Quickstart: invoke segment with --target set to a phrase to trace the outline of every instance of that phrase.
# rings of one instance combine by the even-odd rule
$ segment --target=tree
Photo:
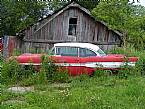
[[[145,35],[145,13],[145,8],[141,6],[135,6],[131,3],[128,3],[128,0],[120,0],[122,1],[114,0],[110,0],[112,1],[104,2],[100,2],[92,11],[93,16],[97,19],[95,20],[102,20],[109,24],[109,28],[111,28],[117,30],[123,33],[124,44],[128,43],[135,44],[133,45],[137,48],[142,47],[144,46],[145,38],[144,33]]]
[[[95,9],[96,5],[99,5],[97,4],[101,1],[99,0],[83,0],[85,1],[81,0],[78,0],[78,3],[84,7],[90,10],[91,11],[94,7]]]
[[[19,1],[15,0],[4,0],[0,1],[0,36],[5,35],[14,35],[20,30],[25,28],[31,24],[32,24],[42,18],[44,14],[46,14],[47,10],[46,12],[47,5],[46,2],[42,2],[37,0]]]
[[[62,0],[53,0],[47,1],[33,0],[0,0],[0,36],[7,35],[14,35],[21,30],[38,21],[38,20],[43,18],[43,16],[48,14],[50,10],[51,11],[54,11],[67,4],[68,2],[75,1],[82,5],[90,10],[94,9],[93,8],[97,9],[98,2],[99,3],[98,10],[99,8],[98,12],[104,13],[103,12],[107,13],[104,11],[101,12],[101,8],[102,10],[106,8],[107,10],[108,14],[108,10],[110,10],[113,11],[107,7],[108,6],[110,5],[110,1],[112,1],[113,0],[103,1],[105,2],[100,2],[101,0]],[[118,25],[117,21],[115,25],[110,25],[112,26],[116,26],[124,25],[124,23],[127,22],[122,19],[125,19],[126,15],[122,17],[117,18],[117,17],[113,19],[113,18],[102,18],[102,16],[102,14],[100,18],[104,20],[109,19],[106,21],[111,23],[109,24],[112,24],[114,20],[116,20],[121,23]],[[120,7],[114,6],[117,8],[114,11],[118,8],[120,10],[121,14],[118,14],[119,11],[115,11],[117,12],[116,13],[112,13],[112,15],[117,14],[115,15],[121,16],[122,11],[121,13],[121,8],[119,4],[120,2],[121,1],[117,1],[116,3],[118,2],[118,5]],[[99,13],[96,17],[98,17]],[[118,28],[120,27],[116,27],[114,28]],[[108,2],[109,5],[107,5]],[[106,15],[109,16],[109,15],[110,14]],[[103,8],[102,7],[100,6],[103,6]],[[138,12],[140,13],[139,10]],[[123,15],[124,15],[124,13],[122,14]],[[129,0],[125,0],[127,1]],[[104,4],[104,6],[102,5]],[[105,6],[106,5],[106,7],[104,7]],[[136,9],[135,7],[134,9]],[[104,14],[103,16],[104,17]],[[120,21],[121,19],[121,22]]]
[[[48,6],[49,10],[55,11],[62,7],[71,1],[69,0],[55,0],[51,1],[52,0],[48,1]]]
[[[77,2],[78,3],[84,7],[90,10],[92,10],[94,7],[95,9],[95,7],[99,2],[99,0],[52,0],[54,1],[50,1],[48,2],[49,8],[49,9],[54,11],[62,7],[68,3],[72,2],[73,1]]]

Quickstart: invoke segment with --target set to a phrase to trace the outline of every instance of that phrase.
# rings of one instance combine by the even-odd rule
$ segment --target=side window
[[[56,47],[56,55],[67,56],[73,56],[77,57],[78,55],[78,48],[74,47]]]
[[[85,57],[96,56],[98,55],[94,52],[88,49],[84,48],[80,48],[79,51],[80,57]]]

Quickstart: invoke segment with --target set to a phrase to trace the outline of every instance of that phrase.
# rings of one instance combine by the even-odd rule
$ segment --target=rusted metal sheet
[[[3,39],[3,48],[2,53],[5,59],[6,58],[12,56],[14,54],[16,47],[17,44],[20,44],[18,43],[17,42],[17,38],[14,36],[4,36]]]

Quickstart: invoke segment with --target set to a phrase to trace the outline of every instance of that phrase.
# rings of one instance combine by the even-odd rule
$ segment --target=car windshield
[[[100,48],[97,52],[101,55],[99,56],[106,56],[106,55]]]

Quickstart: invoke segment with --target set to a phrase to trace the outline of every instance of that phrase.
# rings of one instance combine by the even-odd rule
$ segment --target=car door
[[[78,56],[78,47],[70,47],[66,46],[68,47],[62,46],[60,47],[56,47],[55,55],[56,61],[57,59],[57,64],[61,66],[62,66],[62,67],[67,69],[69,74],[72,75],[76,76],[74,75],[79,75],[79,66],[80,68],[79,60],[80,60]]]
[[[90,75],[94,72],[95,68],[95,65],[94,58],[96,58],[97,54],[91,50],[90,50],[86,48],[79,48],[79,55],[80,59],[79,57],[80,67],[81,65],[80,69],[80,73],[82,74],[86,74]]]

